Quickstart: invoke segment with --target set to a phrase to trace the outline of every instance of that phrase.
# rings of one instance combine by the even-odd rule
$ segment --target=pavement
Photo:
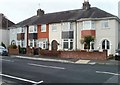
[[[15,55],[11,55],[11,57],[15,57],[27,59],[37,60],[48,61],[55,62],[68,63],[81,64],[89,64],[93,65],[97,64],[106,65],[120,65],[120,61],[114,59],[104,60],[86,60],[71,58],[61,58],[55,57],[41,56],[36,56],[38,55],[32,56],[25,56],[21,55],[17,56]]]

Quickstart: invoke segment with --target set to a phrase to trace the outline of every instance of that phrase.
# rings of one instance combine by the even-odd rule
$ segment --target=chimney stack
[[[44,15],[44,10],[38,9],[37,12],[37,16],[41,16]]]
[[[92,7],[89,7],[92,5],[89,4],[89,0],[84,0],[83,7],[84,10],[88,10]]]

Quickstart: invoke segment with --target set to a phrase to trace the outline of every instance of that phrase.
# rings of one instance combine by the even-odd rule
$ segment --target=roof
[[[2,29],[7,29],[7,28],[12,26],[16,24],[14,23],[5,17],[4,14],[0,13],[0,22],[1,24],[0,25]]]
[[[93,7],[87,10],[81,9],[79,9],[66,11],[51,13],[45,14],[41,16],[37,16],[37,15],[23,21],[17,24],[18,25],[22,25],[20,26],[26,25],[30,25],[45,24],[54,23],[61,22],[65,22],[69,21],[78,20],[84,18],[101,18],[112,17],[116,17],[116,16],[111,14],[96,7]]]
[[[18,23],[15,25],[21,26],[32,25],[32,23],[38,19],[39,19],[39,16],[35,15],[37,16],[33,16],[29,18]]]

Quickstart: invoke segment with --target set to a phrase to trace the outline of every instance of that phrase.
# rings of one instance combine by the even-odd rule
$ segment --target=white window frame
[[[25,47],[25,41],[23,40],[18,40],[17,43],[19,45],[22,47]]]
[[[103,20],[102,22],[101,20],[101,25],[102,29],[110,28],[109,25],[109,20]],[[106,26],[106,24],[107,24],[107,25]]]
[[[37,33],[37,27],[38,26],[34,25],[34,33]]]
[[[57,26],[58,25],[54,24],[52,26],[52,31],[55,32],[57,31]]]
[[[47,43],[49,42],[45,41],[40,41],[39,43],[39,47],[43,49],[47,49],[48,48]]]
[[[33,25],[29,26],[29,33],[37,33],[37,26],[36,25]]]
[[[18,39],[17,44],[21,46],[21,41],[19,40]]]
[[[25,33],[25,28],[21,27],[17,28],[17,33]]]
[[[70,45],[71,41],[73,43],[73,47],[74,45],[73,39],[62,39],[63,46],[62,47],[64,50],[73,50],[74,46],[72,49],[70,49],[71,45],[70,47],[71,43]],[[68,44],[68,48],[64,48],[64,42],[67,42]]]
[[[41,32],[46,32],[46,25],[44,24],[42,25],[41,26]]]
[[[33,40],[29,40],[29,46],[31,47],[35,46],[34,45],[33,46],[34,42]],[[31,44],[32,44],[32,45],[31,46]]]
[[[83,21],[83,26],[82,24],[83,28],[82,30],[95,30],[95,21]]]

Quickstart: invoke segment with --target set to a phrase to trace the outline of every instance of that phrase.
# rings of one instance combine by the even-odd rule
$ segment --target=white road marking
[[[29,65],[41,67],[47,68],[60,69],[64,70],[65,68],[62,67],[52,66],[41,65],[37,64],[29,63],[27,64]]]
[[[42,81],[37,82],[30,80],[21,78],[9,75],[4,74],[0,74],[2,76],[10,78],[15,79],[22,81],[28,82],[32,83],[36,85],[44,82]]]
[[[118,76],[120,75],[120,74],[116,73],[109,72],[97,71],[96,72],[96,73],[107,74]]]
[[[15,62],[12,60],[4,59],[0,59],[0,60],[10,62]]]
[[[74,63],[81,64],[87,64],[91,61],[89,60],[79,60]]]
[[[37,85],[43,83],[43,81],[40,81],[38,82],[32,85]]]

